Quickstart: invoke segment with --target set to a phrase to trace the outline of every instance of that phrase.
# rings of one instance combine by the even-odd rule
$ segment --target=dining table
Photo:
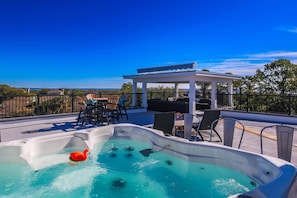
[[[107,102],[108,100],[108,98],[106,97],[101,97],[97,98],[91,98],[94,100],[98,102]]]

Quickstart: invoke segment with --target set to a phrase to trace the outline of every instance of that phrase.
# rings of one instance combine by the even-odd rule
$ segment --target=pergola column
[[[147,83],[143,82],[142,85],[142,106],[143,108],[147,108],[148,104],[147,106]]]
[[[212,81],[211,84],[211,109],[216,109],[217,107],[217,83],[216,81]]]
[[[228,105],[231,107],[233,107],[233,82],[232,81],[228,81],[228,98],[229,96],[228,100],[229,98],[228,102],[229,101]]]
[[[175,83],[175,87],[174,85],[175,91],[175,97],[174,95],[175,99],[177,99],[179,95],[178,88],[178,83]]]
[[[132,107],[136,107],[137,105],[136,106],[137,100],[137,81],[136,83],[133,79],[132,92]]]
[[[189,113],[191,114],[195,114],[196,108],[196,89],[195,84],[196,84],[194,79],[191,79],[189,82]]]

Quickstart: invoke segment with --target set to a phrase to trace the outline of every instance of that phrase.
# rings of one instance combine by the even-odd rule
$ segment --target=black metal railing
[[[83,107],[82,103],[86,96],[82,95],[72,95],[32,95],[28,96],[10,95],[0,96],[0,118],[5,118],[25,116],[30,116],[78,112]],[[250,94],[217,94],[217,107],[220,108],[232,107],[234,110],[246,112],[257,112],[275,114],[283,114],[293,116],[297,116],[297,95],[272,95]],[[127,109],[132,108],[137,108],[141,107],[143,94],[139,92],[137,93],[122,93],[126,98],[126,105]],[[152,92],[148,90],[147,96],[148,100],[155,99],[167,100],[170,98],[175,98],[176,94],[172,91]],[[108,97],[116,94],[108,93],[99,93],[95,97]],[[179,92],[178,97],[187,97],[187,92]],[[132,100],[133,96],[136,96],[136,104],[132,106]],[[229,104],[232,97],[232,105]]]
[[[286,94],[282,95],[270,94],[265,95],[259,94],[217,94],[217,106],[220,108],[228,107],[231,96],[233,102],[232,106],[234,110],[242,111],[247,112],[257,112],[273,114],[282,114],[296,116],[297,114],[297,95]]]
[[[80,109],[83,108],[83,100],[85,100],[85,95],[75,95],[32,95],[28,96],[10,95],[0,96],[0,118],[6,118],[26,116],[31,116],[53,114],[59,114],[64,113],[79,112]],[[132,93],[125,94],[126,100],[125,104],[127,108],[132,108]],[[141,107],[141,93],[135,93],[137,100],[135,107]],[[97,97],[108,97],[116,94],[106,94],[100,93],[95,95]]]

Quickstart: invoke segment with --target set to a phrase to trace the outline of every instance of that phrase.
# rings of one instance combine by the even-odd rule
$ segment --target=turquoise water
[[[1,197],[53,197],[57,198],[62,197],[107,197],[136,198],[190,197],[226,197],[233,194],[249,191],[255,188],[257,184],[249,178],[235,171],[214,165],[199,163],[190,163],[175,157],[156,151],[151,153],[147,156],[142,155],[139,151],[150,148],[150,146],[133,140],[110,140],[102,145],[98,145],[97,150],[92,153],[87,161],[74,164],[65,163],[34,171],[28,165],[20,164],[0,164],[0,193]],[[64,154],[71,151],[65,149]]]

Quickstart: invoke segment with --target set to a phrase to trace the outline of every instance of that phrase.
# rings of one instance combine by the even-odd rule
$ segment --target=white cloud
[[[297,33],[297,27],[292,27],[280,26],[276,28],[276,30],[289,32],[296,33]]]
[[[250,57],[255,58],[263,58],[261,59],[268,58],[274,58],[272,59],[279,58],[297,58],[297,52],[288,52],[280,51],[276,51],[274,52],[270,52],[266,53],[256,54],[250,55]]]
[[[200,67],[201,69],[205,67],[207,67],[210,71],[222,73],[226,73],[229,72],[233,74],[240,75],[254,75],[257,69],[261,69],[263,68],[263,64],[252,63],[248,61],[242,60],[240,61],[236,59],[228,59],[222,62],[214,63],[201,64],[202,67]]]
[[[202,69],[207,68],[211,71],[224,73],[229,72],[233,74],[245,76],[246,75],[253,75],[255,74],[257,69],[263,70],[265,64],[268,64],[276,60],[281,59],[286,59],[290,60],[292,64],[297,64],[297,52],[275,51],[272,52],[270,52],[254,54],[242,55],[236,58],[224,59],[226,60],[220,61],[214,61],[210,63],[200,63],[200,65],[198,61],[198,69]]]

